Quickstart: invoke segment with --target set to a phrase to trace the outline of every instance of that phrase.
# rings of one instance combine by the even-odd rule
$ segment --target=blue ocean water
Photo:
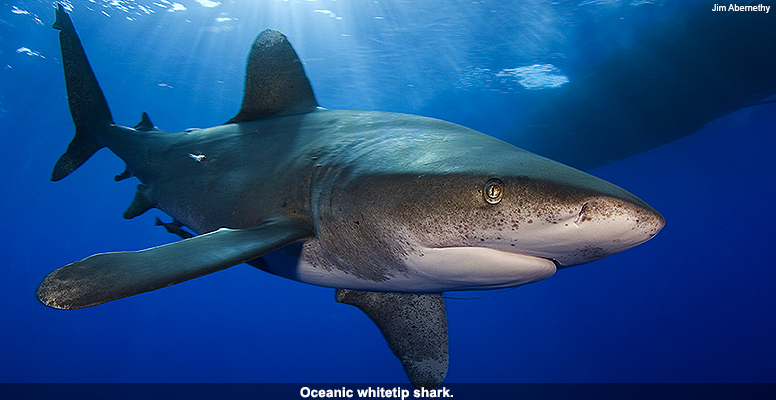
[[[0,345],[0,382],[406,382],[406,376],[377,329],[359,310],[334,302],[334,291],[281,279],[243,265],[169,288],[78,311],[52,310],[38,303],[34,290],[50,270],[99,252],[143,249],[176,240],[154,224],[154,217],[167,218],[155,210],[128,221],[120,217],[136,190],[134,181],[112,182],[125,165],[104,149],[62,182],[49,183],[51,168],[71,138],[73,128],[67,105],[56,31],[50,28],[55,8],[47,1],[14,1],[0,8],[0,147],[3,151],[0,286],[3,322]],[[613,49],[638,43],[650,25],[677,11],[697,7],[698,1],[453,2],[349,1],[68,1],[67,5],[117,124],[134,125],[144,110],[161,129],[172,131],[221,124],[238,112],[242,98],[245,60],[253,38],[264,28],[284,31],[302,59],[320,105],[328,108],[381,110],[419,114],[456,122],[510,142],[511,128],[530,107],[530,91],[549,90],[606,59]],[[772,254],[776,216],[774,205],[776,103],[740,110],[710,123],[693,135],[589,171],[638,195],[666,217],[667,227],[650,242],[595,263],[564,270],[547,280],[480,300],[447,300],[451,355],[448,382],[776,382],[776,274]]]

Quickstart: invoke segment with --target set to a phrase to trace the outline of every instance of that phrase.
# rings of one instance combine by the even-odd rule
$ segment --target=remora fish
[[[187,227],[200,236],[141,251],[98,254],[54,270],[38,287],[38,299],[48,306],[64,309],[83,308],[172,285],[245,262],[285,278],[336,289],[336,301],[359,307],[377,324],[414,386],[432,388],[442,383],[448,367],[448,335],[443,291],[514,287],[548,278],[558,269],[595,261],[650,240],[664,225],[664,218],[641,200],[615,185],[458,125],[425,117],[381,112],[320,109],[298,58],[283,33],[267,29],[257,37],[248,60],[245,93],[241,111],[224,125],[182,133],[158,131],[146,114],[134,128],[116,125],[68,15],[59,4],[54,28],[59,29],[68,100],[77,133],[53,170],[52,181],[64,178],[104,146],[124,160],[128,168],[117,179],[134,176],[142,182],[124,216],[131,219],[154,207],[172,216],[175,228]],[[266,264],[260,256],[292,244],[300,249],[298,265],[283,268]]]

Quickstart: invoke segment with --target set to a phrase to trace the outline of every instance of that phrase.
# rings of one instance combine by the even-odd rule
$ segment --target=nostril
[[[580,226],[584,221],[588,219],[587,215],[589,211],[589,203],[585,202],[582,206],[579,212],[577,217],[574,222],[577,226]]]

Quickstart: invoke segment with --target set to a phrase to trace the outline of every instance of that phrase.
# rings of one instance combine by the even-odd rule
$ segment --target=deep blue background
[[[0,211],[0,382],[406,382],[405,374],[373,324],[355,308],[334,303],[334,290],[309,286],[271,276],[244,265],[166,289],[79,311],[57,311],[38,304],[33,291],[50,270],[98,252],[141,249],[176,240],[153,223],[155,211],[126,222],[120,216],[133,197],[135,182],[112,182],[124,164],[107,151],[102,151],[64,181],[49,183],[51,168],[71,138],[73,127],[67,107],[56,32],[50,26],[55,11],[49,1],[5,1],[0,11]],[[626,188],[660,211],[668,221],[664,230],[648,243],[596,263],[561,271],[545,281],[481,300],[448,300],[451,354],[448,382],[776,382],[776,266],[773,255],[776,221],[774,200],[776,104],[741,110],[713,122],[694,135],[588,172]],[[553,63],[568,75],[604,60],[612,49],[639,41],[638,29],[700,2],[643,2],[449,1],[226,1],[215,7],[179,0],[186,10],[171,12],[172,2],[72,1],[72,17],[117,123],[133,126],[145,110],[162,130],[174,131],[220,124],[237,113],[241,100],[245,60],[254,36],[267,27],[285,32],[301,57],[320,104],[327,108],[384,110],[420,114],[457,122],[508,141],[506,134],[527,108],[526,91],[515,80],[496,76],[501,70],[539,63]]]

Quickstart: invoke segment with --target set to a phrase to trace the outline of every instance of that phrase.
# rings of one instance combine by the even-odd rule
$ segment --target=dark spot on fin
[[[156,207],[156,203],[152,195],[151,190],[147,185],[139,184],[134,198],[131,204],[125,211],[123,215],[124,219],[131,219],[142,214],[151,209]]]
[[[306,113],[314,111],[318,105],[309,82],[298,56],[284,35],[280,32],[273,30],[265,30],[255,39],[247,64],[245,90],[242,107],[239,113],[226,123],[236,123],[257,120],[271,116],[290,115]]]
[[[432,389],[438,387],[446,376],[449,358],[448,331],[443,293],[404,293],[372,292],[338,289],[336,293],[336,302],[352,305],[362,310],[378,326],[395,356],[400,360],[409,379],[416,388]]]
[[[153,124],[148,116],[146,112],[143,112],[141,117],[141,121],[133,127],[137,130],[146,132],[159,130],[153,125]]]
[[[104,146],[98,138],[114,123],[106,101],[91,68],[78,36],[68,15],[61,4],[57,4],[56,20],[52,26],[60,31],[59,36],[68,101],[75,128],[75,135],[64,154],[58,160],[52,173],[51,180],[57,181],[62,179],[80,166],[97,151]]]
[[[118,175],[114,176],[114,180],[117,181],[121,181],[129,178],[134,176],[133,172],[130,169],[128,165],[127,165],[122,173]]]
[[[166,231],[173,234],[178,236],[183,239],[187,239],[195,236],[194,235],[182,229],[184,225],[180,221],[173,219],[173,221],[169,223],[164,223],[158,218],[156,218],[155,226],[160,226],[164,227]]]

